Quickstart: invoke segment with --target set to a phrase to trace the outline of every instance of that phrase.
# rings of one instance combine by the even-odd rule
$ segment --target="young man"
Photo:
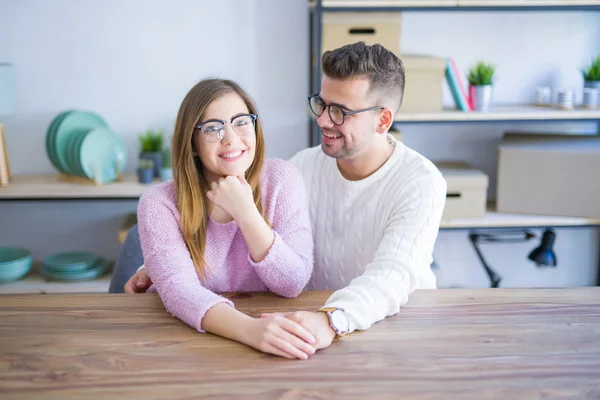
[[[342,337],[356,330],[366,330],[375,322],[397,313],[415,288],[436,288],[435,277],[431,270],[432,254],[446,197],[446,182],[432,163],[419,154],[393,139],[388,133],[402,102],[405,77],[403,64],[395,55],[380,45],[368,46],[361,42],[325,52],[322,58],[323,75],[320,93],[309,97],[310,106],[321,130],[322,145],[301,151],[291,160],[301,171],[307,188],[315,246],[315,266],[309,289],[336,290],[319,312],[299,311],[285,315],[311,332],[318,339],[315,348],[326,348],[336,336]],[[143,291],[150,284],[147,275],[142,271],[133,276],[126,285],[127,292]]]

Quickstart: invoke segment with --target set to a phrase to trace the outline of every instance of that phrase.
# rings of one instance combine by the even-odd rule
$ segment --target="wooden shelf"
[[[108,291],[113,270],[112,265],[105,274],[95,279],[87,281],[82,281],[64,282],[45,280],[39,273],[39,263],[35,263],[29,274],[24,278],[14,282],[4,283],[0,283],[0,294],[33,293],[39,294],[40,293],[108,293]]]
[[[98,186],[91,184],[82,184],[60,181],[56,174],[47,174],[45,175],[17,175],[13,176],[12,180],[6,187],[0,187],[0,200],[20,200],[61,199],[137,199],[147,190],[152,187],[152,183],[147,185],[138,183],[136,175],[125,175],[123,181]]]
[[[487,213],[484,218],[464,218],[445,220],[441,222],[440,229],[461,229],[484,228],[502,228],[543,227],[575,227],[600,226],[600,218],[586,218],[536,215],[500,213],[494,210],[494,204],[489,204]]]
[[[365,0],[323,0],[321,5],[325,8],[335,8],[358,7],[403,7],[407,8],[416,7],[422,8],[423,7],[457,7],[458,5],[457,0],[371,0],[373,1]]]
[[[354,10],[366,9],[373,10],[378,8],[385,9],[396,9],[400,10],[404,9],[408,10],[415,9],[421,10],[426,9],[445,9],[449,10],[466,9],[492,9],[496,10],[509,9],[570,9],[589,8],[594,9],[600,5],[600,1],[596,0],[322,0],[323,11]],[[314,1],[310,6],[314,6]]]
[[[600,1],[594,0],[457,0],[457,6],[460,7],[529,7],[533,6],[538,7],[566,7],[589,6],[600,5]]]
[[[464,112],[453,109],[449,109],[439,112],[404,113],[400,112],[396,117],[395,122],[399,123],[414,122],[475,122],[479,121],[483,122],[498,121],[563,121],[600,120],[600,109],[585,109],[563,110],[555,108],[550,108],[521,105],[514,105],[510,106],[499,106],[493,107],[487,112]]]

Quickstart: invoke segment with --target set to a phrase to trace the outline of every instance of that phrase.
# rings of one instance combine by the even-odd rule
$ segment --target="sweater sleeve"
[[[303,181],[299,171],[286,162],[281,172],[281,178],[277,188],[271,193],[276,197],[272,200],[274,209],[272,225],[275,238],[272,246],[264,259],[256,264],[248,253],[248,260],[254,268],[262,282],[273,292],[281,296],[289,298],[297,297],[309,281],[313,268],[313,240],[308,211],[308,202]]]
[[[396,198],[403,199],[395,205],[385,227],[384,234],[372,261],[365,268],[365,272],[360,276],[352,280],[348,286],[333,293],[326,303],[326,307],[333,307],[345,310],[350,322],[350,331],[367,329],[374,323],[398,312],[408,300],[408,295],[414,291],[415,287],[428,288],[435,288],[435,278],[430,269],[434,244],[438,233],[446,196],[446,184],[442,176],[432,174],[412,181]]]
[[[168,312],[202,333],[201,321],[206,312],[213,306],[219,303],[226,303],[233,306],[230,301],[203,287],[199,279],[192,259],[185,242],[179,223],[179,214],[174,203],[153,193],[146,193],[140,200],[138,207],[138,223],[142,250],[147,271]]]

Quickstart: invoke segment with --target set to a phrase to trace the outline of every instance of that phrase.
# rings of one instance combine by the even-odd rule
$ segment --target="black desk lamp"
[[[478,243],[483,242],[508,243],[524,242],[535,237],[530,231],[524,230],[518,231],[506,231],[494,233],[470,232],[469,238],[490,280],[490,287],[495,288],[499,287],[502,278],[487,264],[479,248]],[[541,244],[529,254],[528,258],[534,262],[538,267],[543,266],[557,266],[556,257],[552,249],[556,235],[552,229],[546,229],[543,234]]]
[[[552,266],[553,267],[557,265],[556,256],[552,249],[556,236],[556,234],[551,229],[546,229],[543,234],[540,246],[535,249],[530,253],[528,257],[531,261],[535,262],[538,267]]]

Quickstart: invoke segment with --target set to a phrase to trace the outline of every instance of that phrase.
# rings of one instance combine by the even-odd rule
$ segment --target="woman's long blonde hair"
[[[208,79],[198,82],[186,95],[180,107],[176,121],[172,144],[172,159],[174,180],[176,191],[178,209],[181,217],[181,224],[185,241],[199,276],[203,279],[206,275],[207,269],[204,258],[206,239],[210,213],[209,201],[207,195],[210,190],[209,182],[205,178],[203,172],[203,166],[198,156],[193,155],[193,136],[196,131],[195,126],[200,123],[208,106],[216,99],[228,93],[236,93],[243,99],[250,113],[257,114],[257,110],[252,100],[244,90],[233,81],[218,79]],[[260,196],[260,186],[259,181],[265,157],[265,150],[264,139],[260,119],[257,119],[255,128],[256,144],[254,160],[244,176],[252,189],[254,200],[258,210],[264,218]]]

